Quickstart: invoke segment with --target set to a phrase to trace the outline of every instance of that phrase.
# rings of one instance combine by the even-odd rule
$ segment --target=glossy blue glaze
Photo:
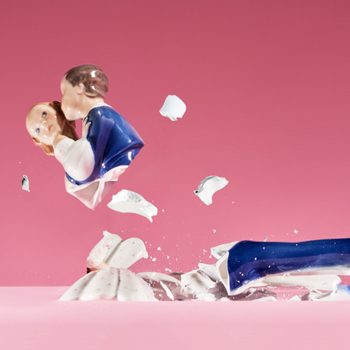
[[[243,241],[239,242],[229,250],[228,263],[228,270],[230,286],[230,290],[233,291],[247,283],[270,274],[276,274],[301,269],[330,267],[339,265],[346,266],[350,266],[350,239],[335,239],[317,240],[294,243],[268,242]]]
[[[86,123],[91,123],[86,139],[90,142],[95,158],[95,165],[93,171],[89,177],[83,181],[79,181],[66,174],[69,181],[77,185],[88,183],[102,177],[105,173],[114,168],[121,165],[129,165],[144,145],[143,141],[134,128],[121,116],[111,107],[107,106],[92,108],[87,117]]]

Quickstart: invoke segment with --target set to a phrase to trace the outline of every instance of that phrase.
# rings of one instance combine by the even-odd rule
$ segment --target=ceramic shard
[[[186,106],[184,102],[178,97],[175,95],[168,95],[165,100],[163,105],[159,111],[161,115],[168,118],[172,121],[176,121],[178,119],[182,118],[186,110]]]
[[[123,213],[132,213],[140,215],[145,217],[151,222],[153,222],[153,216],[157,216],[158,210],[154,205],[147,201],[144,197],[139,194],[135,192],[123,189],[125,190],[122,190],[112,197],[111,203],[108,203],[108,207],[113,210]]]
[[[222,189],[227,185],[229,181],[226,178],[217,176],[208,176],[201,181],[198,187],[194,192],[199,198],[201,201],[207,205],[211,205],[212,203],[212,198],[214,194],[218,191]]]

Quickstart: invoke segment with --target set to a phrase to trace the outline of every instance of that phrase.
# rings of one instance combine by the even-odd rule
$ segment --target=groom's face
[[[61,106],[67,120],[75,120],[80,118],[79,112],[81,105],[82,101],[82,97],[84,93],[84,88],[83,84],[81,84],[74,86],[68,81],[64,77],[61,82],[60,88],[61,88],[62,97]]]

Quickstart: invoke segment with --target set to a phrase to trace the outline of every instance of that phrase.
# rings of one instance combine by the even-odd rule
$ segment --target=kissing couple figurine
[[[114,183],[126,169],[144,145],[143,140],[132,126],[109,105],[105,101],[105,97],[108,91],[108,78],[101,68],[94,65],[81,65],[70,69],[64,76],[61,82],[62,103],[56,101],[40,103],[33,106],[26,117],[26,127],[33,141],[37,145],[48,155],[53,155],[62,165],[65,171],[65,185],[67,192],[76,197],[90,209],[94,209],[102,200]],[[82,120],[83,124],[81,139],[77,136],[75,120]]]

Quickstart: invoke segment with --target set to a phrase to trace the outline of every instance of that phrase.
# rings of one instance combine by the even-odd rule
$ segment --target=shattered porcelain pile
[[[306,300],[350,300],[350,290],[348,286],[342,285],[339,275],[350,275],[350,254],[343,252],[331,255],[336,263],[328,263],[316,264],[309,263],[300,269],[286,268],[289,262],[298,263],[305,261],[305,256],[298,260],[293,257],[286,257],[286,261],[276,260],[275,265],[287,270],[282,273],[269,273],[264,267],[265,261],[258,258],[251,259],[241,266],[253,266],[246,276],[242,276],[242,281],[232,279],[235,274],[229,267],[229,260],[233,257],[240,259],[238,248],[248,244],[248,248],[253,250],[269,243],[246,241],[229,243],[212,248],[211,253],[218,260],[214,265],[199,263],[198,269],[183,274],[177,273],[167,274],[155,272],[133,273],[129,268],[142,258],[148,258],[147,250],[142,240],[137,238],[131,238],[124,240],[118,235],[103,231],[103,237],[91,251],[87,259],[88,273],[73,284],[59,299],[63,301],[74,300],[93,300],[108,299],[120,301],[171,301],[180,300],[225,301],[230,300],[271,301],[280,299],[280,287],[295,293],[287,299],[291,301]],[[348,240],[337,240],[340,246],[347,250]],[[327,253],[318,257],[317,262],[327,260]],[[322,244],[332,243],[336,240],[324,240]],[[260,277],[249,277],[258,271]],[[245,256],[250,255],[243,249]],[[293,253],[293,248],[289,247],[289,251]],[[240,286],[232,288],[235,283]],[[299,245],[306,244],[310,242],[303,242]],[[322,241],[313,241],[317,243]]]

